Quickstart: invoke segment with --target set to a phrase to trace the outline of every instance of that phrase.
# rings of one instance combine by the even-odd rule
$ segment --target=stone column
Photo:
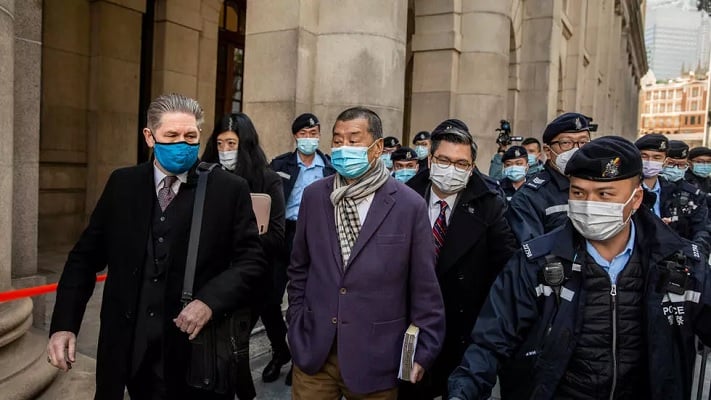
[[[461,2],[452,0],[416,0],[415,5],[415,32],[412,38],[412,50],[414,59],[412,83],[412,101],[410,117],[410,126],[413,133],[423,130],[431,131],[437,124],[446,119],[453,114],[457,87],[462,37],[461,32]]]
[[[41,2],[31,1],[22,1],[17,4],[15,42],[14,133],[13,222],[12,226],[13,234],[12,267],[14,277],[27,277],[37,273],[38,178],[39,174],[40,108],[42,17]]]
[[[11,282],[12,244],[13,158],[14,101],[14,38],[15,34],[14,25],[15,17],[14,0],[0,0],[0,54],[4,55],[0,59],[0,290],[9,289]]]
[[[559,51],[562,38],[561,29],[561,1],[536,2],[524,1],[524,22],[521,55],[521,90],[519,100],[520,108],[517,114],[517,125],[513,128],[520,132],[527,132],[532,136],[540,138],[547,123],[554,118],[557,106],[557,95],[559,68]]]
[[[145,10],[145,1],[98,0],[90,3],[91,23],[89,103],[87,149],[87,183],[86,210],[87,216],[93,211],[95,203],[112,171],[120,167],[135,165],[137,160],[138,116],[141,34],[142,14]],[[196,57],[183,57],[187,61]]]
[[[338,114],[345,109],[357,105],[368,107],[378,113],[382,120],[384,135],[401,137],[404,101],[405,54],[406,46],[407,0],[342,0],[338,1],[321,1],[318,13],[319,31],[314,79],[314,110],[322,122],[322,145],[331,141],[331,128]]]
[[[489,162],[497,147],[495,140],[496,134],[495,130],[499,125],[499,120],[507,117],[511,23],[510,17],[512,1],[492,1],[462,0],[461,31],[462,37],[457,86],[453,116],[467,123],[479,146],[478,165],[487,173]],[[524,36],[529,34],[524,30]]]
[[[319,117],[323,131],[329,131],[332,123],[314,109],[314,89],[315,81],[322,78],[316,76],[319,0],[275,0],[271,1],[247,0],[246,40],[245,49],[243,110],[253,121],[259,133],[261,144],[269,158],[294,149],[294,143],[290,128],[294,117],[305,112],[314,112]],[[321,140],[321,149],[326,150],[331,146],[326,140]]]

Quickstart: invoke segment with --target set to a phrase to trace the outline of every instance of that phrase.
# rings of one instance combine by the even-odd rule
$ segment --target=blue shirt
[[[661,217],[660,203],[661,201],[661,187],[659,182],[659,178],[657,180],[654,187],[650,189],[647,185],[643,183],[643,187],[649,191],[654,193],[656,195],[656,199],[654,205],[652,209],[653,213],[659,217]]]
[[[299,169],[299,173],[289,197],[286,203],[286,220],[295,221],[298,217],[298,213],[304,189],[313,182],[324,177],[324,173],[323,171],[325,166],[324,162],[320,156],[316,154],[311,166],[306,166],[302,161],[297,152],[296,156]]]
[[[599,253],[589,241],[586,241],[586,250],[598,265],[602,267],[609,275],[613,284],[615,284],[617,277],[623,270],[627,264],[630,258],[634,248],[636,233],[636,229],[634,223],[630,221],[631,230],[630,231],[630,236],[625,248],[621,253],[614,257],[612,261],[608,261],[599,254]]]

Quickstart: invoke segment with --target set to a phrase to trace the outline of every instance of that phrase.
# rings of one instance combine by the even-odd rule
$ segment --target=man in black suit
[[[428,175],[417,174],[406,184],[424,197],[427,202],[437,256],[436,270],[445,305],[446,325],[447,329],[443,349],[425,379],[419,385],[402,384],[400,394],[400,399],[432,399],[440,395],[446,399],[447,378],[458,365],[470,342],[470,333],[495,278],[516,249],[516,240],[504,216],[505,206],[497,190],[490,187],[475,167],[477,148],[472,136],[466,131],[454,125],[433,131],[429,161],[430,167]]]
[[[126,386],[132,399],[232,399],[234,396],[220,396],[187,387],[185,379],[190,351],[190,343],[211,318],[249,304],[254,288],[259,287],[266,269],[247,183],[235,175],[217,168],[210,174],[207,186],[194,286],[194,300],[182,309],[181,296],[197,177],[195,172],[203,110],[196,101],[177,94],[159,96],[149,105],[147,126],[143,131],[147,145],[154,149],[156,161],[116,170],[110,177],[85,230],[68,256],[58,287],[48,346],[48,362],[67,372],[75,358],[76,339],[87,302],[93,291],[96,273],[109,266],[103,296],[96,373],[96,399],[122,400]]]
[[[291,254],[299,208],[304,189],[313,182],[335,173],[328,156],[322,153],[318,148],[320,137],[320,123],[317,117],[309,112],[296,117],[292,125],[292,133],[296,142],[296,150],[281,155],[273,159],[270,165],[271,169],[281,176],[286,204],[285,238],[288,250],[287,256]],[[281,367],[290,361],[291,356],[287,347],[273,349],[272,359],[263,371],[262,377],[264,382],[273,382],[279,378]],[[291,372],[286,377],[286,384],[290,384]]]

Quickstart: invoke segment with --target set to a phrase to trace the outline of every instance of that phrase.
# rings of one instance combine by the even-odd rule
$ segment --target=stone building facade
[[[42,280],[38,270],[38,255],[48,249],[65,249],[76,240],[112,169],[149,159],[140,134],[149,100],[162,92],[177,91],[198,99],[206,110],[205,140],[210,133],[215,116],[237,109],[251,115],[269,157],[294,149],[289,125],[295,116],[308,110],[319,115],[324,133],[321,148],[328,151],[331,127],[338,112],[352,105],[367,105],[382,115],[386,134],[408,140],[415,131],[430,130],[440,121],[451,116],[465,120],[480,144],[479,164],[485,167],[495,150],[495,131],[500,119],[509,119],[515,135],[539,137],[546,123],[561,112],[577,110],[595,118],[600,134],[636,135],[639,83],[647,68],[643,36],[644,1],[633,0],[0,0],[0,290],[36,284]],[[28,300],[0,305],[0,352],[26,337],[33,303]],[[22,359],[41,361],[41,352]]]

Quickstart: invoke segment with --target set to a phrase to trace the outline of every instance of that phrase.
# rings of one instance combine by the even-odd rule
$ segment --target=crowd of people
[[[96,399],[123,399],[126,388],[132,399],[252,399],[255,392],[236,387],[222,393],[186,380],[202,330],[237,309],[250,309],[250,328],[261,318],[272,346],[272,359],[262,372],[263,382],[275,382],[291,361],[286,380],[296,400],[373,399],[488,399],[498,379],[503,399],[689,399],[696,355],[702,344],[711,345],[711,221],[709,217],[711,178],[711,149],[690,146],[653,133],[634,142],[615,136],[591,137],[591,118],[579,113],[564,113],[549,123],[540,137],[500,145],[486,176],[477,165],[478,147],[466,123],[452,118],[414,136],[411,148],[392,136],[385,137],[379,115],[365,107],[345,109],[332,124],[332,143],[321,142],[321,121],[311,112],[296,117],[291,127],[295,149],[268,162],[256,127],[245,113],[228,114],[217,121],[200,160],[198,156],[203,112],[197,101],[177,94],[159,96],[149,105],[144,136],[155,157],[149,162],[113,171],[85,230],[69,255],[60,281],[51,326],[47,361],[67,372],[75,359],[76,339],[97,272],[109,266],[104,289],[97,360]],[[184,285],[200,171],[206,163],[220,166],[208,175],[197,251],[193,297],[185,301]],[[266,193],[272,200],[266,232],[258,230],[249,193]],[[414,327],[417,334],[409,375],[402,374],[404,333]],[[285,322],[281,307],[285,290],[289,297]]]

